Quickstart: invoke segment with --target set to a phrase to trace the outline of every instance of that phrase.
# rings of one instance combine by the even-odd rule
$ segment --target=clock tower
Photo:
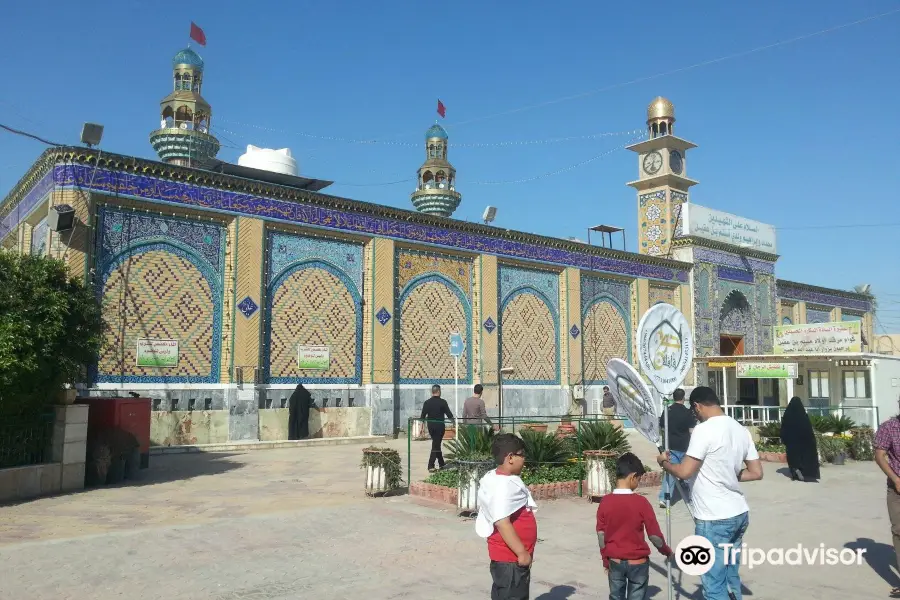
[[[680,216],[681,205],[688,201],[689,188],[699,182],[686,177],[686,152],[697,145],[674,135],[675,109],[670,101],[662,97],[656,97],[647,108],[648,139],[627,147],[638,155],[639,178],[626,184],[638,190],[638,252],[658,256],[669,256],[673,237],[681,230]]]

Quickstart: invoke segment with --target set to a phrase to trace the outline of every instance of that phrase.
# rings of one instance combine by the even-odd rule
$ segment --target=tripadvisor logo
[[[863,565],[866,549],[826,548],[824,544],[814,547],[805,547],[801,544],[788,548],[774,548],[767,550],[749,547],[745,543],[738,547],[733,544],[719,544],[719,550],[725,565],[737,565],[746,566],[750,569],[765,564],[775,566],[838,566]],[[709,572],[715,564],[716,549],[708,539],[702,536],[693,535],[684,538],[675,549],[675,559],[679,568],[689,575],[700,576]]]

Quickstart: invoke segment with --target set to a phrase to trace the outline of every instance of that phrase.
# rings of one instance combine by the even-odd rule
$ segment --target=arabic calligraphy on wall
[[[696,204],[689,203],[684,206],[682,214],[684,235],[697,237],[776,255],[776,234],[773,226],[720,211],[713,210]]]
[[[98,192],[169,203],[195,208],[214,210],[374,236],[380,236],[471,251],[641,277],[671,281],[688,282],[688,271],[577,252],[508,239],[402,221],[398,219],[377,216],[271,198],[259,197],[237,192],[160,179],[146,175],[98,169],[83,165],[58,165],[53,169],[57,186],[88,188]]]
[[[822,354],[856,352],[861,352],[861,333],[860,322],[834,322],[809,325],[791,325],[774,327],[774,354]]]

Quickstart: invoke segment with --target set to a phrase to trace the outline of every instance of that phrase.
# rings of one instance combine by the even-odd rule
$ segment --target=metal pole
[[[503,403],[502,392],[503,380],[503,376],[502,372],[498,372],[498,424],[502,430]]]
[[[459,382],[458,377],[459,355],[456,355],[455,360],[455,389],[454,393],[455,397],[454,410],[455,432],[455,438],[458,439],[459,435],[459,417],[458,394],[458,386]]]
[[[408,430],[407,439],[408,444],[407,451],[407,472],[408,470],[407,479],[407,484],[410,485],[411,483],[411,450],[412,426],[415,418],[412,417],[408,418],[408,423],[407,432]]]
[[[665,472],[663,479],[663,485],[665,485],[665,492],[664,496],[666,509],[666,539],[669,544],[673,544],[671,529],[671,491],[668,482],[668,478],[673,476]],[[664,425],[664,442],[666,453],[669,453],[669,410],[663,397]],[[666,563],[667,567],[668,599],[672,600],[673,596],[673,585],[671,567],[671,560],[667,559]]]

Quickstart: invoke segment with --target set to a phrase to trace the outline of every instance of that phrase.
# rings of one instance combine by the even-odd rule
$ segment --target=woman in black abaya
[[[819,479],[820,475],[818,454],[816,440],[812,424],[799,397],[792,397],[782,419],[781,434],[781,439],[786,448],[787,460],[792,479],[802,481]]]
[[[309,415],[313,402],[311,394],[302,384],[298,384],[295,390],[290,397],[289,402],[289,430],[288,440],[294,440],[305,439],[309,437]]]

